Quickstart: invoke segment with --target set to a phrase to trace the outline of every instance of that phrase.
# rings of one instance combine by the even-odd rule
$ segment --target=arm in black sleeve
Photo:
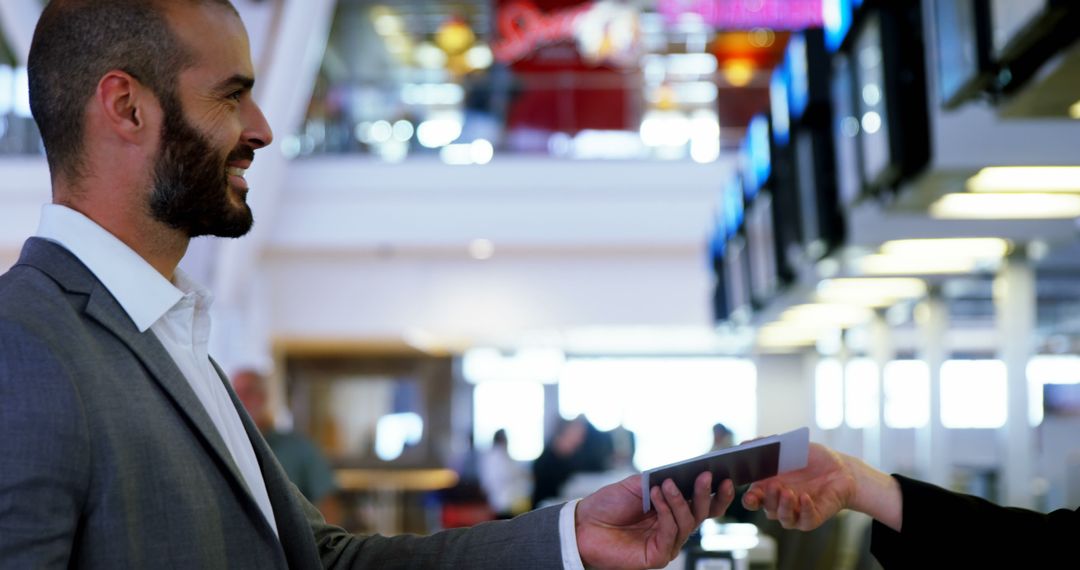
[[[1080,512],[1064,509],[1045,514],[1023,509],[1003,507],[979,498],[949,491],[930,484],[894,475],[900,484],[903,498],[903,520],[901,532],[896,532],[877,521],[873,523],[871,551],[886,569],[897,568],[948,567],[1041,568],[1058,567],[1063,560],[1074,561],[1076,556],[1074,544],[1080,539]]]

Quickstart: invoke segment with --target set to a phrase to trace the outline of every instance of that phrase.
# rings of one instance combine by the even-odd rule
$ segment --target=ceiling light
[[[781,322],[788,324],[793,324],[804,328],[820,330],[832,328],[846,328],[869,321],[873,315],[872,311],[864,307],[849,304],[829,303],[817,303],[800,305],[787,310],[781,316]]]
[[[937,258],[931,257],[923,259],[878,254],[863,257],[857,263],[858,273],[871,276],[880,275],[927,275],[965,273],[969,273],[978,269],[978,261],[973,258],[961,258],[955,257]]]
[[[753,78],[755,70],[753,62],[745,59],[733,59],[724,64],[723,74],[726,81],[733,87],[744,87],[749,84]]]
[[[923,297],[927,290],[925,282],[914,278],[844,278],[821,281],[817,289],[817,300],[822,303],[845,303],[877,308],[892,305],[901,300]]]
[[[1000,258],[1008,252],[1009,241],[998,238],[943,238],[941,239],[916,239],[896,240],[885,242],[880,249],[881,253],[887,255],[921,259],[928,258]]]
[[[1080,217],[1080,195],[1022,193],[1020,194],[947,194],[930,206],[931,217],[942,219],[1062,219]]]
[[[966,187],[969,192],[1036,192],[1051,193],[1055,192],[1080,193],[1080,166],[1012,166],[1008,167],[986,167],[967,181]]]
[[[821,331],[802,328],[795,326],[774,323],[760,329],[757,336],[756,344],[759,348],[772,349],[807,347],[812,346],[816,343]]]

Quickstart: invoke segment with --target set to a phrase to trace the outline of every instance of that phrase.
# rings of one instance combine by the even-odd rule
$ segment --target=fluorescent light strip
[[[1080,195],[1024,193],[1010,194],[950,194],[946,195],[930,206],[930,213],[933,218],[942,219],[976,219],[993,220],[1016,219],[1064,219],[1080,217]]]
[[[1032,192],[1043,193],[1080,193],[1080,166],[999,166],[985,168],[967,181],[966,187],[969,192],[984,193]]]
[[[869,275],[927,275],[969,273],[975,270],[978,266],[978,260],[971,258],[938,258],[930,257],[921,259],[909,257],[877,254],[864,257],[857,262],[860,274]]]
[[[821,281],[817,289],[817,300],[822,303],[845,303],[875,308],[886,307],[904,299],[910,299],[925,296],[927,289],[923,280],[911,278],[844,278]]]
[[[1009,241],[999,238],[943,238],[941,239],[914,239],[894,240],[886,242],[880,248],[882,254],[916,259],[931,258],[961,258],[965,259],[980,258],[1002,258],[1009,250]]]

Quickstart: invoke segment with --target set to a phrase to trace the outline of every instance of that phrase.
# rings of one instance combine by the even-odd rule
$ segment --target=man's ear
[[[114,70],[105,74],[99,82],[95,96],[95,102],[104,124],[108,126],[114,134],[129,142],[135,143],[140,141],[145,134],[150,131],[147,126],[147,120],[152,111],[149,107],[158,104],[149,89],[128,73],[118,70]]]

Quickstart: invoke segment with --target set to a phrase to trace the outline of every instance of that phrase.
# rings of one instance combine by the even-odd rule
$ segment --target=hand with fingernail
[[[712,474],[704,471],[696,478],[692,500],[687,501],[672,480],[668,479],[650,490],[653,509],[646,513],[642,512],[642,483],[639,474],[603,488],[580,501],[576,509],[576,526],[577,540],[582,561],[587,568],[633,569],[662,568],[675,558],[690,535],[706,518],[722,516],[734,498],[734,486],[730,480],[724,480],[715,495],[711,494]]]

